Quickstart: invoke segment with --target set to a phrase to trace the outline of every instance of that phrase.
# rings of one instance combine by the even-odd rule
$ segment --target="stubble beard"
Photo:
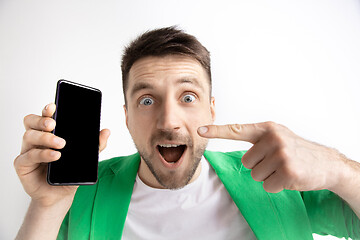
[[[150,153],[143,148],[139,146],[135,143],[136,148],[152,174],[161,186],[167,189],[173,190],[180,189],[184,187],[190,182],[194,175],[199,165],[208,143],[208,139],[204,139],[195,146],[190,136],[185,136],[168,132],[161,131],[153,136],[150,141],[152,149],[155,150]],[[180,174],[177,170],[170,171],[165,174],[154,167],[153,162],[159,161],[155,148],[153,143],[159,140],[177,140],[186,143],[189,157],[189,165],[185,170],[183,174],[179,175]]]

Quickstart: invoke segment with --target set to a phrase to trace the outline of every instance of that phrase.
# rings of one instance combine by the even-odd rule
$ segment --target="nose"
[[[181,125],[181,119],[180,114],[181,116],[181,110],[177,107],[176,103],[170,100],[164,102],[161,107],[161,111],[159,111],[159,113],[157,121],[157,128],[161,130],[167,131],[171,131],[180,129]]]

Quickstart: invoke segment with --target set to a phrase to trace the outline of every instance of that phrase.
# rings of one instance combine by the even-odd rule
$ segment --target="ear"
[[[216,118],[215,103],[215,97],[211,97],[210,108],[212,119],[212,123],[214,123]]]
[[[124,104],[123,106],[125,114],[126,124],[126,125],[129,130],[128,123],[128,117],[126,105]]]

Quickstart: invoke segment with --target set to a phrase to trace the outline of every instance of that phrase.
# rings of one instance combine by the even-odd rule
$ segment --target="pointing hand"
[[[246,152],[242,158],[242,162],[245,167],[252,170],[251,175],[254,180],[259,182],[263,181],[263,187],[267,192],[276,193],[285,189],[303,191],[329,189],[337,184],[339,177],[339,168],[343,166],[343,161],[338,157],[339,153],[335,150],[304,139],[296,135],[286,127],[272,122],[262,122],[264,123],[246,124],[214,125],[203,126],[198,129],[198,134],[203,137],[210,138],[217,138],[237,140],[250,142],[254,145]]]

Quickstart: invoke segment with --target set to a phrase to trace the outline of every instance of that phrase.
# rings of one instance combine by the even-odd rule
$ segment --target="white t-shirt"
[[[137,176],[125,224],[122,239],[128,240],[145,239],[167,240],[172,239],[194,239],[198,240],[202,239],[206,240],[225,239],[229,240],[234,239],[242,239],[247,240],[256,238],[248,224],[245,220],[215,172],[204,157],[201,160],[201,172],[198,178],[193,182],[178,190],[158,189],[150,187],[143,183],[137,174]]]

